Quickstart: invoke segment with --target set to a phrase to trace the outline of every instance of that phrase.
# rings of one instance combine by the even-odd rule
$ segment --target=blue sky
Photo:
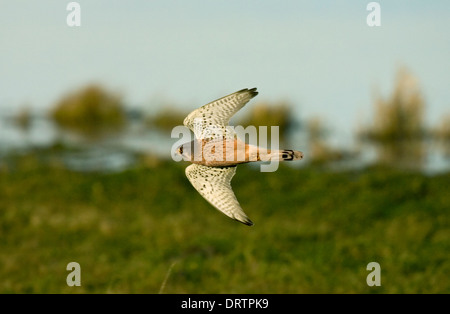
[[[450,113],[450,1],[378,1],[381,7],[381,27],[369,27],[366,23],[368,1],[249,1],[245,0],[209,1],[205,0],[125,1],[113,0],[77,1],[81,7],[81,27],[69,27],[66,23],[68,1],[55,0],[25,1],[0,0],[0,111],[14,112],[26,105],[32,108],[47,110],[65,93],[91,82],[99,82],[111,89],[121,92],[128,104],[153,110],[162,104],[173,103],[180,107],[192,109],[224,95],[246,87],[258,87],[258,101],[288,100],[300,117],[321,116],[330,127],[342,130],[353,130],[360,121],[369,121],[374,88],[387,96],[393,88],[396,72],[401,65],[407,67],[418,80],[427,104],[427,122],[432,123],[439,122],[442,115]]]

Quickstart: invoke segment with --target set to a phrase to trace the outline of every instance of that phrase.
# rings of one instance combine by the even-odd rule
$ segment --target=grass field
[[[257,168],[241,165],[232,182],[236,195],[245,211],[256,224],[251,228],[225,217],[202,199],[185,178],[184,167],[188,164],[160,161],[157,167],[141,166],[121,173],[107,174],[86,174],[71,172],[56,164],[43,166],[35,155],[17,158],[14,163],[0,169],[0,293],[159,293],[228,293],[450,293],[450,174],[430,176],[375,167],[359,171],[331,172],[311,168],[297,169],[282,166],[275,173],[260,173]],[[66,264],[74,261],[81,265],[81,287],[68,287]],[[381,286],[368,287],[366,265],[377,261],[381,267]]]

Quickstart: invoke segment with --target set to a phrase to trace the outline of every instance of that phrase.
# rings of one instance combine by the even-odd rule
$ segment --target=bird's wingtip
[[[260,93],[258,92],[256,87],[249,89],[245,89],[243,90],[249,93],[251,98],[252,98],[258,95]]]
[[[252,88],[245,88],[238,91],[237,93],[245,92],[249,92],[253,95],[251,96],[255,96],[259,93],[258,92],[256,87]]]
[[[249,218],[245,217],[246,218],[235,219],[238,221],[248,226],[253,226],[254,224]]]

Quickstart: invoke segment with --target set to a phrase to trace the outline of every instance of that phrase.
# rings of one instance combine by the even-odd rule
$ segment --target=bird
[[[229,126],[229,119],[258,94],[257,88],[246,88],[213,101],[193,111],[184,119],[183,124],[194,133],[194,140],[177,147],[175,153],[192,163],[185,170],[185,174],[192,185],[199,193],[205,199],[214,207],[229,217],[251,227],[253,223],[241,207],[231,187],[231,181],[236,172],[237,164],[261,161],[286,161],[299,160],[303,158],[303,152],[294,150],[270,150],[245,143],[239,139],[233,127]]]

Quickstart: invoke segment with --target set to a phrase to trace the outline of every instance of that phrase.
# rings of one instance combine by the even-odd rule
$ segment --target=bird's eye
[[[182,145],[179,149],[180,154],[183,154],[183,148]]]

